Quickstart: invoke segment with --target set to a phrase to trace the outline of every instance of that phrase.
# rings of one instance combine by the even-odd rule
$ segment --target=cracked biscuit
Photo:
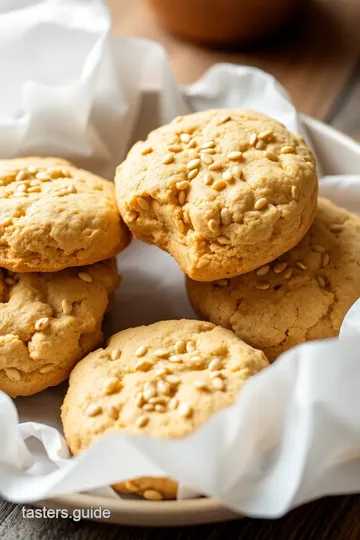
[[[300,243],[293,249],[276,260],[250,273],[227,280],[222,280],[211,283],[199,283],[188,279],[187,286],[190,300],[196,312],[201,317],[231,329],[242,339],[253,346],[262,349],[271,361],[284,351],[300,343],[310,340],[337,336],[344,318],[351,305],[360,297],[360,217],[336,206],[326,199],[320,198],[318,202],[318,211],[312,227]]]
[[[118,206],[125,221],[135,236],[143,241],[155,244],[173,255],[184,272],[194,280],[207,281],[229,277],[248,272],[274,259],[297,244],[311,226],[316,210],[318,183],[314,157],[302,138],[291,133],[276,121],[262,114],[247,110],[210,110],[177,118],[173,122],[150,133],[146,141],[140,141],[131,149],[126,159],[117,169],[115,182]]]
[[[107,433],[140,434],[166,439],[186,436],[204,424],[213,413],[234,403],[240,390],[249,378],[267,366],[268,362],[263,352],[254,349],[236,337],[234,333],[208,322],[189,320],[174,321],[170,320],[121,331],[111,338],[106,348],[95,351],[79,362],[71,374],[68,391],[63,404],[61,413],[65,437],[73,454],[77,454],[89,446],[97,438]],[[130,480],[113,486],[120,491],[136,493],[152,500],[176,498],[177,484],[169,478],[144,478]]]
[[[89,172],[77,168],[68,162],[58,158],[31,157],[8,160],[0,160],[0,197],[1,201],[0,232],[1,239],[0,252],[0,266],[16,272],[54,272],[69,267],[87,265],[112,257],[124,248],[129,243],[129,233],[119,214],[116,204],[113,184]]]
[[[118,285],[119,280],[114,259],[87,267],[73,268],[54,273],[34,273],[16,274],[4,270],[0,270],[0,388],[12,397],[23,395],[31,395],[58,384],[66,379],[74,365],[89,352],[100,345],[102,341],[101,323],[108,304],[108,296]]]

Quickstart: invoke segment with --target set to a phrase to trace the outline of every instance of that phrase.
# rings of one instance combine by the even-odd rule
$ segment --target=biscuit
[[[170,124],[151,132],[145,142],[141,141],[134,145],[126,159],[117,169],[115,182],[118,206],[125,221],[135,236],[143,241],[155,244],[173,255],[184,272],[194,280],[209,281],[233,276],[248,272],[274,259],[294,246],[300,241],[312,223],[316,210],[318,183],[314,157],[302,138],[291,133],[283,126],[271,118],[250,110],[210,110],[177,118]]]
[[[67,269],[56,273],[35,273],[15,274],[1,269],[0,278],[0,388],[12,397],[34,394],[64,381],[68,376],[75,363],[102,343],[101,323],[108,304],[108,296],[118,284],[119,280],[114,259],[87,267]]]
[[[271,361],[284,351],[300,343],[311,340],[337,336],[346,313],[360,295],[360,217],[334,205],[330,201],[320,198],[316,218],[308,233],[296,247],[273,262],[245,275],[212,283],[199,283],[188,279],[187,286],[190,300],[197,314],[201,317],[233,330],[238,336],[254,347],[261,348]]]
[[[84,170],[78,169],[67,161],[57,158],[32,157],[7,160],[0,160],[0,193],[1,205],[0,228],[1,243],[0,248],[0,266],[16,272],[53,272],[69,267],[87,265],[112,257],[124,248],[129,242],[129,233],[119,214],[116,204],[113,184]]]
[[[182,437],[190,434],[207,421],[210,416],[218,410],[232,405],[247,379],[268,365],[265,355],[237,338],[234,333],[208,322],[189,320],[174,321],[170,320],[121,331],[111,338],[106,349],[100,349],[90,354],[79,363],[70,375],[69,388],[63,404],[61,413],[65,437],[73,454],[77,454],[88,446],[97,438],[107,433],[116,431],[126,434],[142,434],[165,439]],[[149,499],[156,500],[176,497],[177,484],[169,478],[138,478],[113,486],[120,491],[137,493]]]

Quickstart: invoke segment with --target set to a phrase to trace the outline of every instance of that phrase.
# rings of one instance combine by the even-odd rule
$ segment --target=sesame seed
[[[176,145],[174,144],[169,146],[168,145],[168,150],[171,152],[178,153],[182,151],[182,147],[180,145]]]
[[[154,405],[159,404],[163,405],[167,404],[170,399],[168,396],[155,396],[157,397],[150,398],[148,401],[149,403]],[[156,411],[156,408],[155,409]]]
[[[146,415],[142,415],[138,417],[135,422],[136,427],[141,428],[145,427],[147,425],[149,421],[149,417]]]
[[[225,385],[223,380],[217,377],[216,376],[213,380],[212,378],[212,385],[215,389],[223,391],[225,389]]]
[[[191,160],[187,164],[187,168],[188,170],[192,170],[197,168],[200,166],[200,162],[201,163],[199,158]]]
[[[27,190],[28,193],[34,193],[39,192],[37,193],[41,192],[41,190],[40,186],[36,186],[32,187],[29,187]]]
[[[169,395],[171,392],[171,388],[169,384],[165,381],[161,380],[157,382],[157,392],[160,394],[164,394]]]
[[[228,286],[229,284],[229,280],[227,279],[221,279],[216,282],[216,285],[223,288]]]
[[[207,224],[210,231],[215,232],[217,231],[218,227],[217,223],[215,219],[210,219]]]
[[[111,377],[105,382],[104,387],[104,391],[106,395],[109,395],[115,392],[118,387],[118,379],[114,377]]]
[[[212,139],[211,141],[208,141],[201,145],[201,148],[204,149],[214,148],[215,147],[215,143]]]
[[[162,163],[166,165],[172,163],[174,161],[175,157],[173,153],[169,152],[165,154],[162,160]]]
[[[102,408],[99,404],[92,404],[87,408],[86,413],[88,417],[94,417],[102,413],[103,409]]]
[[[197,175],[199,171],[199,169],[192,169],[188,174],[188,178],[189,180],[193,180]]]
[[[44,330],[45,329],[49,326],[50,322],[50,321],[49,317],[44,317],[37,320],[34,325],[35,330],[40,331]]]
[[[299,196],[299,189],[298,187],[293,185],[291,189],[291,194],[294,199],[297,200]]]
[[[170,352],[169,350],[165,348],[162,348],[155,351],[154,354],[157,358],[168,358],[170,354]]]
[[[244,158],[242,152],[238,151],[234,151],[227,154],[227,158],[230,160],[236,161]]]
[[[212,185],[212,189],[216,190],[217,191],[222,191],[227,185],[225,180],[218,180]]]
[[[225,115],[220,118],[218,123],[221,124],[223,124],[231,120],[231,116],[229,115]]]
[[[201,381],[195,381],[194,384],[194,386],[197,390],[202,391],[209,391],[209,387],[208,386],[205,382]]]
[[[5,371],[7,377],[14,381],[18,381],[21,379],[21,375],[19,370],[15,368],[13,368],[9,367],[11,368],[6,368]]]
[[[177,355],[172,355],[168,358],[169,362],[174,363],[181,363],[183,362],[183,358],[182,360],[181,356]]]
[[[166,412],[166,409],[164,405],[160,404],[155,404],[155,408],[154,406],[156,412],[162,413]]]
[[[231,240],[227,237],[225,235],[221,235],[217,237],[217,242],[223,245],[231,244]]]
[[[73,184],[69,184],[67,188],[68,193],[70,194],[73,193],[71,194],[77,193],[77,190]]]
[[[145,372],[149,370],[152,365],[152,364],[149,360],[143,359],[136,362],[135,367],[135,371],[140,371]]]
[[[150,489],[143,491],[143,497],[148,500],[155,501],[159,501],[164,499],[162,498],[164,498],[162,494],[156,490]]]
[[[318,283],[321,288],[325,288],[326,284],[324,278],[322,276],[318,275],[316,278],[316,279]]]
[[[129,210],[127,214],[127,220],[131,222],[135,220],[137,216],[137,213],[134,211]]]
[[[235,166],[233,167],[232,168],[232,174],[236,177],[240,179],[242,177],[243,173],[243,172],[240,166]]]
[[[178,196],[178,202],[181,206],[182,205],[184,204],[186,200],[186,196],[187,196],[185,191],[180,191],[179,195]]]
[[[55,369],[55,365],[51,363],[47,364],[46,364],[38,371],[42,374],[47,373]]]
[[[66,299],[63,299],[61,303],[62,310],[65,315],[69,315],[71,312],[73,308],[72,304]]]
[[[215,359],[211,360],[208,366],[208,368],[210,371],[214,371],[220,369],[221,365],[221,360],[218,358],[213,358]]]
[[[261,132],[258,137],[263,140],[267,140],[272,138],[273,136],[273,132],[270,130],[265,130]]]
[[[51,178],[47,173],[43,172],[39,172],[36,174],[36,178],[43,181],[47,181],[51,180]]]
[[[161,367],[155,371],[155,375],[159,377],[161,377],[165,375],[169,372],[169,368],[165,367],[161,366],[163,367]]]
[[[186,351],[189,353],[194,352],[196,350],[196,346],[195,345],[192,341],[188,341],[186,345]]]
[[[209,165],[213,163],[213,161],[214,161],[212,156],[208,154],[204,153],[205,154],[201,154],[201,160],[204,164]]]
[[[322,262],[322,266],[325,267],[329,264],[330,258],[329,254],[328,253],[324,253]]]
[[[190,405],[186,403],[182,403],[178,408],[179,413],[182,417],[186,418],[190,418],[193,414],[193,410],[191,406]]]
[[[191,139],[190,135],[187,133],[182,133],[181,132],[180,137],[181,142],[185,143],[189,143]]]
[[[144,399],[147,401],[149,398],[154,397],[157,395],[157,391],[155,385],[152,383],[148,382],[144,384],[144,389],[143,391]]]
[[[171,386],[175,386],[179,385],[181,381],[179,377],[175,375],[171,374],[166,376],[166,380]]]
[[[135,354],[137,357],[141,357],[145,355],[147,353],[148,349],[149,348],[145,345],[140,345],[135,352]]]
[[[285,271],[284,276],[286,279],[290,279],[292,275],[293,271],[293,269],[291,268],[289,268]]]
[[[301,270],[306,270],[306,268],[307,268],[305,264],[300,261],[297,261],[296,264]]]
[[[222,174],[222,179],[227,182],[231,182],[232,179],[233,181],[233,176],[231,171],[228,170],[226,171]]]
[[[270,265],[266,265],[256,270],[256,275],[258,276],[262,276],[266,275],[269,271],[270,269]]]
[[[16,191],[21,192],[25,192],[27,190],[27,186],[26,184],[22,184],[18,186],[17,185]]]
[[[27,169],[30,174],[36,174],[38,172],[38,168],[34,166],[29,166]]]
[[[175,398],[170,399],[169,403],[168,404],[168,409],[170,410],[174,410],[178,407],[179,403],[178,399],[174,397]]]
[[[210,165],[209,165],[208,169],[211,171],[213,171],[221,169],[223,167],[223,163],[220,161],[215,161],[215,162]]]
[[[264,153],[264,156],[268,159],[272,161],[278,161],[278,157],[276,153],[270,150],[266,150]]]
[[[147,403],[149,404],[146,404],[141,408],[147,412],[153,412],[154,410],[154,406],[155,405]]]
[[[115,361],[119,359],[120,359],[121,355],[121,350],[117,348],[116,348],[114,349],[113,349],[110,356],[111,358],[111,360]]]
[[[136,396],[135,403],[138,408],[140,408],[144,405],[145,401],[144,397],[142,393],[138,393]]]
[[[145,210],[149,210],[150,206],[148,201],[144,198],[143,197],[139,197],[136,199],[136,203],[141,209]]]
[[[254,146],[256,144],[258,137],[256,133],[252,133],[249,138],[249,141],[250,145]]]
[[[79,272],[78,275],[79,279],[85,282],[90,283],[93,281],[91,275],[86,272]]]
[[[191,139],[188,144],[187,147],[190,149],[195,148],[197,145],[196,139]]]
[[[229,209],[227,208],[222,208],[220,212],[220,216],[222,224],[226,226],[227,225],[229,225],[232,221],[232,215]]]
[[[216,154],[216,152],[214,148],[210,148],[206,149],[200,149],[200,156],[203,153],[210,154],[208,155],[212,155]]]
[[[30,181],[30,186],[40,186],[41,184],[41,183],[38,179],[34,179]]]
[[[178,340],[175,344],[175,349],[178,354],[181,354],[185,352],[186,350],[186,342],[183,340]]]
[[[24,170],[17,172],[17,174],[15,180],[17,181],[21,181],[28,178],[29,176],[28,172],[27,172]]]
[[[28,195],[27,193],[23,192],[16,192],[12,194],[12,197],[16,198],[27,197]]]
[[[330,227],[330,231],[335,233],[340,232],[343,230],[343,225],[341,224],[332,224]]]
[[[206,173],[204,176],[203,180],[206,185],[210,185],[213,181],[213,177],[210,173]]]
[[[279,274],[281,273],[287,268],[288,264],[285,262],[279,262],[279,263],[275,265],[274,269],[273,269],[275,274]]]
[[[312,245],[312,250],[318,253],[323,253],[325,252],[325,248],[323,246],[315,244],[316,245]]]
[[[264,150],[266,146],[265,142],[262,140],[258,140],[255,146],[256,149],[260,150]]]
[[[117,420],[119,416],[119,411],[115,406],[111,405],[109,408],[108,413],[109,415],[112,419]]]
[[[12,277],[6,277],[4,280],[7,285],[12,286],[16,284],[16,280]]]
[[[270,284],[267,282],[258,282],[255,286],[257,289],[262,290],[266,290],[270,288]]]
[[[283,155],[284,154],[294,153],[295,151],[294,147],[287,145],[285,146],[283,146],[280,151]]]
[[[177,228],[181,234],[184,234],[186,230],[186,227],[183,221],[181,220],[179,220],[176,222]]]
[[[190,185],[190,183],[188,181],[184,180],[180,182],[179,181],[176,185],[176,188],[181,191],[184,190],[186,190]]]
[[[269,202],[268,201],[265,197],[262,197],[255,202],[254,206],[255,210],[259,210],[263,209],[268,206]]]
[[[214,371],[209,374],[210,378],[210,379],[219,378],[223,379],[224,377],[224,376],[221,371],[216,370]]]

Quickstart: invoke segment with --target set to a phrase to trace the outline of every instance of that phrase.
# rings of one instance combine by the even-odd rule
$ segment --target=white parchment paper
[[[360,368],[359,355],[360,301],[349,310],[338,339],[306,343],[283,354],[275,364],[249,381],[234,406],[218,413],[196,433],[186,439],[165,441],[141,437],[114,435],[104,437],[76,458],[71,458],[61,434],[59,411],[67,383],[34,396],[12,400],[0,391],[0,494],[13,501],[27,502],[67,493],[97,489],[136,476],[170,476],[180,482],[180,496],[198,493],[219,498],[227,506],[248,515],[274,517],[301,503],[322,495],[360,491]],[[110,178],[132,141],[145,136],[149,130],[183,113],[215,107],[252,107],[277,118],[294,131],[301,131],[301,123],[285,91],[271,76],[253,68],[223,64],[215,66],[197,83],[180,91],[175,85],[165,53],[159,45],[142,40],[111,38],[109,16],[100,0],[13,0],[0,5],[0,60],[5,84],[0,85],[0,157],[27,155],[60,155]],[[185,293],[183,276],[173,258],[154,247],[135,241],[119,257],[119,268],[123,279],[105,326],[108,335],[123,328],[169,318],[194,317]],[[360,213],[360,177],[329,177],[321,180],[321,192],[339,204]],[[100,494],[110,497],[118,496],[109,488],[104,488]]]

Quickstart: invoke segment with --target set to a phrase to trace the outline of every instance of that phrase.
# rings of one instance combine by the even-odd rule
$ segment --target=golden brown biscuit
[[[17,272],[54,272],[64,268],[91,264],[111,257],[123,249],[129,242],[129,233],[118,212],[115,201],[113,184],[84,170],[78,169],[67,161],[57,158],[47,158],[34,157],[9,160],[0,160],[0,193],[1,205],[0,228],[1,243],[0,250],[0,266]]]
[[[199,316],[231,329],[242,339],[253,346],[262,349],[270,360],[274,360],[282,352],[304,341],[337,336],[344,318],[351,305],[360,297],[360,217],[334,205],[329,200],[319,198],[317,215],[311,228],[299,245],[273,262],[260,268],[256,271],[227,280],[211,283],[200,283],[188,280],[188,293],[193,306]]]
[[[253,111],[243,110],[210,110],[178,118],[170,124],[153,131],[145,142],[138,142],[130,151],[125,161],[117,168],[116,179],[117,200],[122,216],[135,236],[146,242],[155,244],[173,255],[184,272],[194,280],[205,281],[230,277],[250,271],[274,259],[298,243],[310,227],[316,211],[318,185],[314,157],[302,138],[294,135],[273,119]]]
[[[2,269],[0,277],[0,389],[12,396],[35,394],[50,386],[55,386],[66,379],[74,365],[89,352],[101,344],[102,340],[101,322],[108,303],[108,296],[119,283],[115,260],[110,260],[87,267],[67,269],[56,273],[36,273],[14,274]]]
[[[128,329],[115,334],[110,340],[106,349],[100,349],[90,354],[77,365],[70,376],[69,389],[62,407],[62,419],[65,437],[74,455],[88,447],[97,437],[116,431],[127,434],[144,434],[162,438],[173,438],[182,437],[191,433],[207,421],[210,416],[218,410],[234,403],[240,390],[248,378],[268,365],[268,361],[263,353],[250,347],[231,332],[211,323],[192,320],[162,321],[151,325]],[[117,490],[138,493],[148,499],[158,500],[176,497],[177,485],[169,478],[139,478],[115,485]]]

